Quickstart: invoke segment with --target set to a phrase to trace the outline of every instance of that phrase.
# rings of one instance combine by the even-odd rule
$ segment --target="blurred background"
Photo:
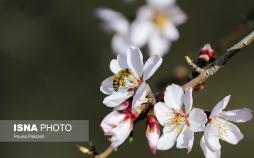
[[[114,57],[110,46],[111,36],[102,30],[98,20],[94,16],[94,10],[98,7],[109,7],[122,12],[127,16],[134,16],[136,9],[145,1],[137,0],[132,3],[125,3],[121,0],[0,0],[0,120],[23,119],[71,119],[76,120],[81,119],[90,120],[90,139],[101,152],[109,143],[99,126],[101,119],[112,110],[101,104],[104,96],[98,89],[102,80],[111,74],[109,68],[110,59]],[[186,65],[184,55],[196,57],[196,53],[206,42],[210,42],[218,53],[218,55],[235,42],[251,31],[254,27],[250,19],[254,19],[254,15],[248,14],[254,7],[254,0],[212,0],[200,0],[190,1],[178,0],[178,3],[188,16],[188,22],[179,27],[181,39],[174,43],[170,52],[164,57],[164,61],[161,67],[149,82],[154,90],[158,90],[156,86],[161,78],[172,75],[175,67],[179,65]],[[195,106],[210,110],[220,99],[229,94],[233,95],[227,110],[246,106],[254,109],[254,101],[253,97],[254,91],[254,77],[253,73],[254,63],[254,44],[242,51],[229,62],[225,68],[209,79],[204,90],[196,93],[194,100]],[[78,158],[85,157],[75,147],[76,143],[0,143],[0,158]],[[150,151],[145,136],[145,122],[140,122],[135,127],[135,135],[134,140],[131,144],[126,142],[111,156],[112,158],[139,157],[155,157]],[[235,146],[223,142],[222,157],[227,158],[237,158],[241,156],[252,158],[252,152],[254,144],[254,122],[250,122],[238,125],[246,138]],[[171,150],[157,153],[156,157],[160,158],[173,157],[189,157],[202,158],[203,154],[199,146],[200,134],[196,134],[193,150],[190,154],[186,154],[186,150],[176,150],[175,147]]]

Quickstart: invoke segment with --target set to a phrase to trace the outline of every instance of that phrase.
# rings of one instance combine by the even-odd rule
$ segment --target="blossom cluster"
[[[147,80],[153,76],[162,63],[162,57],[169,51],[171,44],[179,39],[179,32],[177,27],[182,24],[187,20],[187,16],[176,3],[176,0],[146,0],[146,4],[139,7],[135,15],[131,19],[126,17],[120,12],[107,8],[102,8],[96,9],[95,14],[102,22],[103,28],[107,31],[113,33],[111,44],[112,49],[117,55],[116,59],[112,59],[110,63],[110,69],[113,75],[105,79],[102,83],[100,89],[106,96],[103,101],[106,106],[114,109],[101,121],[101,127],[104,133],[109,139],[111,146],[115,149],[121,145],[132,133],[134,124],[139,120],[146,119],[146,128],[145,132],[151,152],[154,154],[159,150],[170,150],[176,143],[176,148],[181,149],[187,149],[187,153],[191,152],[194,142],[194,136],[196,132],[204,134],[200,141],[200,146],[206,158],[221,158],[221,146],[220,141],[224,141],[234,145],[244,138],[240,130],[234,123],[241,123],[246,122],[252,119],[252,111],[247,108],[225,111],[225,109],[230,99],[230,95],[218,102],[211,111],[206,111],[199,107],[194,107],[192,91],[204,88],[204,82],[194,87],[182,87],[176,84],[167,85],[165,91],[160,93],[160,97],[155,96],[148,83]],[[191,63],[194,69],[198,67],[200,69],[210,64],[215,60],[215,52],[208,43],[199,52],[199,57],[196,63]],[[144,48],[146,45],[150,58],[144,63],[142,54],[139,48]],[[199,73],[194,70],[188,79],[194,79]],[[131,2],[135,0],[123,0],[126,2]],[[187,60],[191,62],[189,57]]]
[[[106,96],[103,101],[106,106],[114,109],[102,120],[101,125],[105,135],[109,138],[112,147],[116,149],[120,145],[129,137],[135,123],[139,118],[140,114],[144,111],[144,107],[148,107],[146,126],[146,135],[151,151],[155,154],[157,150],[170,150],[176,143],[176,147],[180,149],[187,149],[188,154],[192,149],[194,141],[194,136],[196,132],[204,132],[200,141],[200,145],[206,158],[220,158],[221,154],[221,150],[220,139],[234,145],[243,139],[243,135],[239,129],[234,123],[240,123],[248,121],[252,118],[252,111],[247,108],[225,111],[225,109],[230,99],[229,95],[216,104],[213,109],[209,112],[193,106],[192,87],[185,89],[178,85],[174,84],[167,86],[162,100],[155,99],[155,103],[150,101],[152,91],[146,81],[156,72],[162,63],[162,58],[158,55],[153,55],[143,64],[143,56],[139,48],[133,47],[129,47],[125,54],[118,54],[116,59],[111,60],[110,64],[110,68],[113,74],[102,82],[100,89]]]
[[[146,0],[147,3],[139,7],[136,14],[134,19],[130,20],[121,13],[108,8],[100,8],[95,11],[97,17],[102,20],[103,27],[108,31],[114,33],[111,44],[112,48],[115,53],[125,55],[127,49],[130,45],[141,48],[147,45],[149,52],[149,56],[157,55],[164,56],[169,50],[172,42],[179,40],[179,33],[177,27],[185,22],[187,18],[186,14],[179,8],[174,0]]]

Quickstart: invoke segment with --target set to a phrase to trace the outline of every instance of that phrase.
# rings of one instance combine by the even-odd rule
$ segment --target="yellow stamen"
[[[166,122],[165,120],[164,126],[170,126],[175,130],[176,130],[177,133],[180,133],[186,123],[186,118],[184,116],[179,113],[177,113],[173,112],[169,114],[169,118],[170,117]]]
[[[222,141],[226,139],[225,138],[228,136],[228,132],[230,131],[230,129],[227,123],[226,122],[224,123],[219,122],[221,121],[214,119],[216,120],[214,120],[210,123],[213,123],[217,129],[218,130],[218,134],[220,138]]]
[[[157,11],[154,15],[154,16],[153,20],[156,25],[157,26],[161,29],[163,29],[165,26],[166,25],[169,23],[170,23],[170,21],[169,17],[164,14],[164,13]]]

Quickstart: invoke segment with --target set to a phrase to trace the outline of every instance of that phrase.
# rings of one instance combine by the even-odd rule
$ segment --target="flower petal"
[[[112,59],[110,63],[110,70],[114,73],[116,74],[117,73],[121,70],[121,67],[119,65],[117,60],[116,59]]]
[[[127,61],[129,68],[131,68],[137,76],[141,77],[143,73],[143,56],[140,50],[138,49],[140,48],[134,47],[129,47],[127,51]]]
[[[100,125],[106,135],[108,134],[113,127],[118,125],[120,121],[121,122],[123,119],[124,121],[125,115],[119,112],[115,111],[114,111],[110,113],[102,120],[102,121]]]
[[[117,111],[121,111],[130,107],[132,101],[130,100],[132,99],[129,99],[123,102],[118,106],[114,107],[114,109],[112,110]]]
[[[177,1],[175,0],[146,0],[148,4],[154,7],[163,8],[173,4]]]
[[[189,113],[191,111],[193,103],[192,90],[191,86],[190,88],[187,89],[183,96],[183,102],[185,106],[185,113]]]
[[[219,119],[219,124],[220,122],[221,126],[225,128],[222,136],[222,139],[231,144],[236,145],[239,141],[243,139],[244,136],[243,135],[238,127],[232,123],[229,122],[222,119]]]
[[[219,136],[218,130],[214,125],[210,123],[210,124],[207,125],[205,129],[204,136],[205,136],[205,140],[206,144],[210,150],[214,152],[215,151],[217,151],[221,149],[221,146],[219,140],[220,137]]]
[[[246,122],[252,119],[252,110],[251,110],[248,108],[242,108],[240,109],[232,110],[224,112],[223,111],[220,115],[220,117],[228,121],[230,121],[238,123]]]
[[[103,101],[104,104],[109,107],[114,107],[118,106],[123,102],[129,98],[133,95],[133,92],[131,91],[129,92],[115,92],[109,96],[105,97]]]
[[[168,106],[164,103],[163,102],[159,102],[155,104],[154,107],[154,112],[157,119],[161,125],[164,125],[165,121],[166,121],[170,118],[173,113],[173,110]]]
[[[113,86],[113,82],[112,77],[109,77],[105,79],[102,83],[100,87],[100,91],[104,93],[105,94],[109,95],[113,93],[114,91]]]
[[[164,27],[162,31],[163,31],[163,33],[167,39],[168,38],[170,41],[174,41],[178,40],[180,35],[179,36],[179,32],[174,24],[170,23],[168,24]]]
[[[211,119],[219,115],[223,110],[224,109],[225,109],[230,99],[230,95],[226,97],[218,103],[217,104],[212,110],[212,111],[209,117]]]
[[[221,150],[216,151],[214,152],[210,150],[207,146],[205,142],[205,140],[204,136],[201,138],[200,145],[205,156],[205,158],[220,158],[221,154]]]
[[[146,61],[146,62],[144,66],[144,70],[143,79],[146,80],[150,78],[156,71],[160,66],[162,62],[162,58],[158,55],[156,55],[151,57]]]
[[[103,24],[106,30],[111,31],[118,33],[127,33],[129,27],[129,23],[127,19],[120,13],[115,11],[108,8],[98,8],[100,9],[96,9],[95,14],[97,17],[103,21]]]
[[[173,22],[176,26],[183,24],[185,21],[186,23],[187,18],[186,14],[183,12],[179,6],[173,4],[173,5],[170,6],[168,10],[167,8],[168,13],[170,16]]]
[[[153,154],[155,154],[157,149],[157,145],[159,140],[160,134],[159,127],[156,127],[156,125],[153,126],[155,127],[151,129],[149,125],[147,125],[146,134],[147,139],[149,144],[150,150],[151,150]]]
[[[113,111],[120,111],[124,110],[128,108],[129,107],[121,104],[120,105],[113,108]]]
[[[130,43],[134,46],[139,47],[143,47],[147,42],[150,36],[151,32],[153,28],[153,26],[150,21],[137,21],[139,20],[135,21],[131,24],[130,31],[129,36],[130,34]]]
[[[189,121],[190,127],[192,131],[197,132],[204,131],[205,127],[205,125],[207,122],[207,117],[203,110],[202,110],[198,108],[194,108],[194,110],[193,108],[189,114]]]
[[[112,39],[111,46],[114,52],[114,53],[124,55],[126,55],[126,52],[128,48],[129,44],[129,43],[126,38],[125,35],[119,34],[115,34]]]
[[[139,87],[136,92],[133,98],[132,105],[132,109],[134,109],[138,106],[145,102],[146,97],[147,93],[147,90],[146,85],[147,85],[144,81]]]
[[[161,36],[160,32],[155,30],[154,31],[151,36],[148,42],[148,44],[149,52],[150,56],[157,55],[163,56],[164,55],[167,53],[171,45],[171,43],[168,39],[163,36]]]
[[[168,130],[163,130],[163,134],[160,138],[157,145],[157,149],[160,150],[167,150],[173,147],[176,141],[178,135],[177,131],[173,129],[170,130],[166,129]],[[168,127],[164,127],[164,129],[166,128]]]
[[[179,86],[175,84],[171,84],[171,85],[167,87],[165,93],[164,97],[164,101],[166,104],[167,105],[174,109],[178,110],[182,108],[181,107],[183,103],[182,98],[184,93],[182,87]]]
[[[180,149],[186,148],[187,150],[188,148],[188,154],[191,150],[193,145],[194,139],[194,132],[187,126],[185,126],[179,135],[177,139],[177,143],[176,147]]]
[[[139,7],[137,14],[136,19],[140,21],[151,21],[153,17],[154,12],[153,8],[147,5],[142,5],[144,6]]]
[[[117,59],[118,63],[122,70],[123,69],[128,68],[127,58],[126,55],[118,54]],[[126,53],[127,51],[127,47],[125,51]]]
[[[111,144],[111,145],[113,148],[117,148],[120,145],[127,139],[131,132],[133,128],[133,124],[129,118],[128,120],[126,120],[120,123],[117,127],[112,130],[112,137],[110,138]]]

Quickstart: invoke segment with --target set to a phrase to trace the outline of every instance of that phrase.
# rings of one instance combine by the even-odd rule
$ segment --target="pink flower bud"
[[[160,132],[159,123],[155,116],[156,115],[148,115],[147,121],[146,126],[147,124],[146,131],[146,137],[147,137],[150,148],[153,154],[155,154],[157,149],[157,145],[159,140]]]
[[[212,49],[210,44],[208,43],[204,45],[203,48],[201,48],[199,52],[198,51],[199,56],[206,56],[210,59],[214,58],[215,57],[215,53],[213,49]]]
[[[215,51],[212,49],[210,44],[208,43],[204,45],[199,52],[199,56],[207,56],[208,58],[208,60],[215,58]]]

